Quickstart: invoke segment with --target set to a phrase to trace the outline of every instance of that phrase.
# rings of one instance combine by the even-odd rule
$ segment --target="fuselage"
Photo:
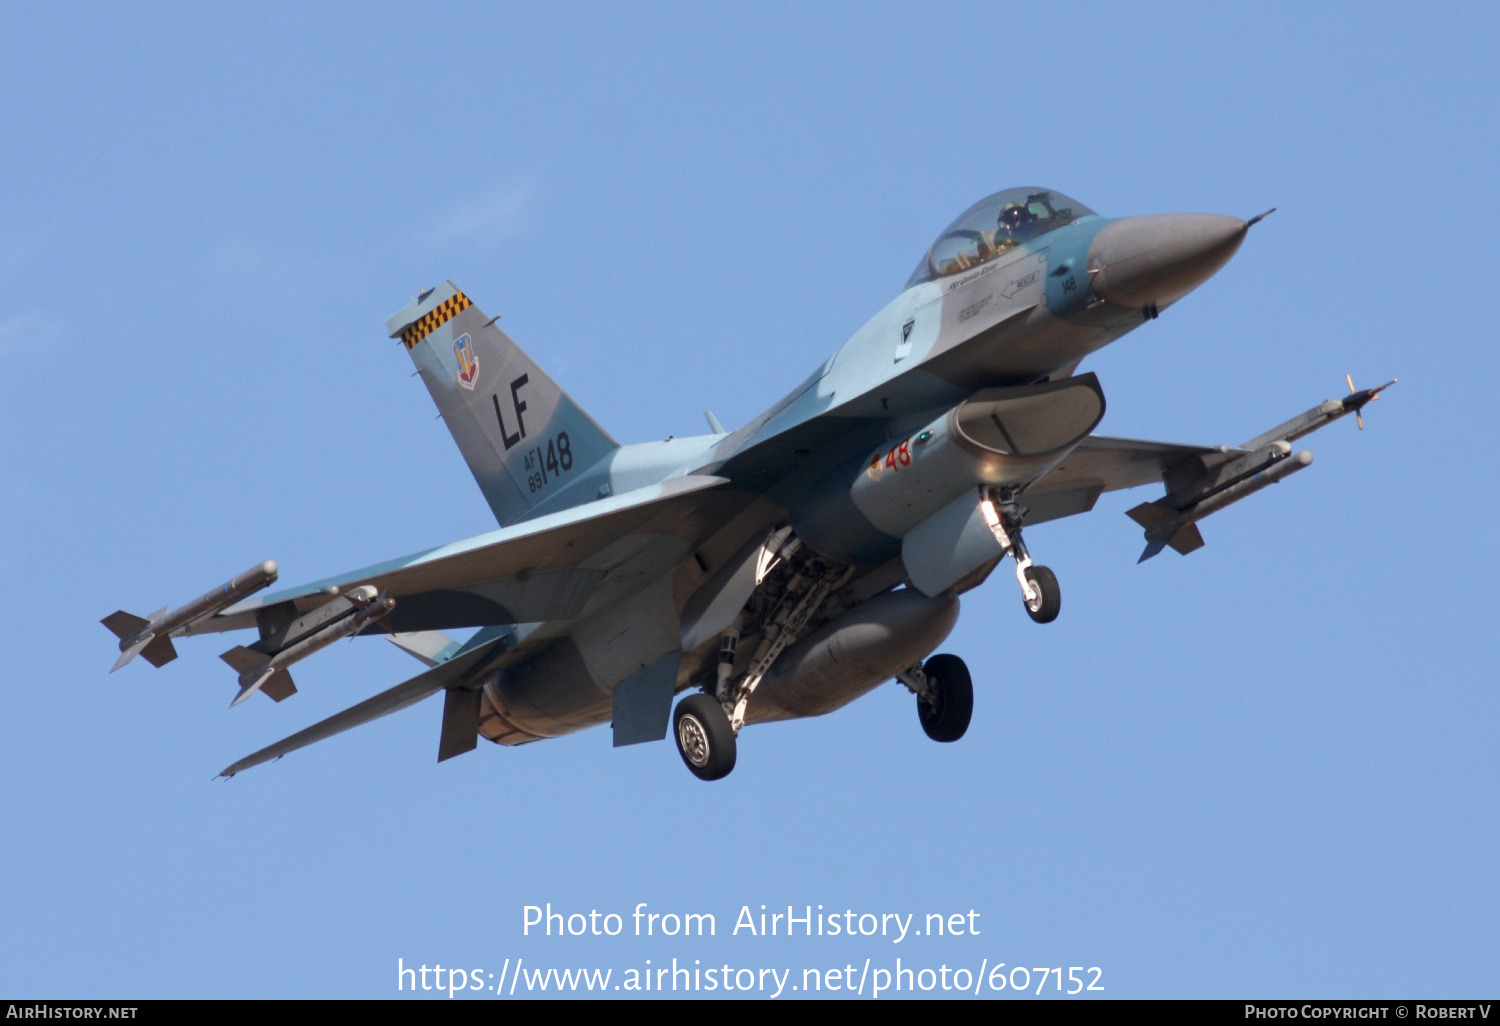
[[[937,238],[902,291],[780,402],[735,432],[622,446],[532,512],[537,516],[690,473],[724,476],[746,501],[693,553],[667,543],[645,547],[631,571],[602,582],[579,619],[513,627],[514,639],[537,653],[501,671],[486,688],[481,733],[508,744],[567,733],[610,719],[612,690],[626,675],[677,648],[684,606],[721,570],[778,525],[789,523],[818,555],[852,567],[848,589],[861,602],[901,583],[899,524],[860,505],[850,486],[893,442],[916,434],[983,390],[1067,379],[1085,357],[1146,322],[1216,272],[1237,250],[1248,224],[1236,218],[1197,214],[1107,219],[1047,189],[1018,189],[996,194],[970,208]],[[750,721],[826,713],[890,676],[864,666],[823,673],[824,691],[809,695],[806,681],[781,689],[769,678],[751,705]],[[678,689],[698,683],[716,658],[717,638],[683,654]],[[911,629],[945,635],[957,613],[956,600]],[[802,659],[830,663],[812,629]],[[889,603],[885,618],[910,614]]]

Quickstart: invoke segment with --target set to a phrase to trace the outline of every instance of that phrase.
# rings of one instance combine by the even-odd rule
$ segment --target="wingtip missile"
[[[1352,380],[1352,375],[1346,373],[1346,382],[1351,394],[1340,401],[1344,412],[1355,412],[1358,429],[1363,430],[1362,408],[1370,402],[1378,400],[1379,394],[1396,383],[1398,379],[1394,379],[1384,384],[1363,390],[1357,390]]]
[[[1362,429],[1363,424],[1360,412],[1364,406],[1378,398],[1379,394],[1396,383],[1396,379],[1369,389],[1359,390],[1354,389],[1351,375],[1345,376],[1352,393],[1340,399],[1328,399],[1313,408],[1242,444],[1239,448],[1253,451],[1276,442],[1290,443],[1315,431],[1352,412],[1356,414],[1357,422]]]

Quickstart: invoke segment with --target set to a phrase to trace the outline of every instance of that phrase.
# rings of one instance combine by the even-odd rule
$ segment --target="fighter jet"
[[[221,655],[238,676],[234,705],[262,692],[279,703],[297,691],[288,667],[342,637],[382,635],[427,665],[423,673],[226,767],[224,778],[443,692],[439,762],[476,748],[479,738],[513,746],[611,723],[615,747],[674,737],[688,770],[706,781],[731,773],[744,726],[830,713],[891,679],[912,692],[922,730],[938,743],[963,737],[975,701],[970,673],[958,655],[934,654],[958,620],[962,595],[984,583],[1007,556],[1028,617],[1047,624],[1061,611],[1059,582],[1022,541],[1025,528],[1091,510],[1103,492],[1158,484],[1163,494],[1128,511],[1145,532],[1144,561],[1169,547],[1184,555],[1202,546],[1201,519],[1311,464],[1291,443],[1366,405],[1389,385],[1349,391],[1236,446],[1167,444],[1094,435],[1107,407],[1099,378],[1078,368],[1088,355],[1158,316],[1226,265],[1259,219],[1184,213],[1108,219],[1054,190],[1027,187],[998,192],[973,205],[937,236],[898,295],[778,403],[731,433],[707,412],[711,433],[621,446],[451,281],[423,291],[385,325],[410,355],[500,526],[495,531],[286,590],[265,593],[279,569],[268,560],[185,606],[141,618],[119,610],[102,621],[119,639],[119,668],[139,653],[157,667],[176,658],[174,638],[252,629],[258,637]],[[442,632],[478,628],[462,643]]]

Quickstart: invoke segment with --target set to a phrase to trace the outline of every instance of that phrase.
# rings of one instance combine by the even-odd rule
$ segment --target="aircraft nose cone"
[[[1101,229],[1089,248],[1088,265],[1096,292],[1109,302],[1126,307],[1142,308],[1166,305],[1186,295],[1218,271],[1237,251],[1249,226],[1245,220],[1217,214],[1164,214],[1122,218]]]

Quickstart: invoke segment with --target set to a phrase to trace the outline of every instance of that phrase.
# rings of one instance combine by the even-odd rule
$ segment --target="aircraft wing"
[[[247,769],[408,707],[440,691],[456,685],[468,674],[503,653],[502,639],[495,639],[454,657],[423,673],[246,757],[221,771],[220,776],[227,778]]]
[[[1359,391],[1346,376],[1351,393],[1340,399],[1329,399],[1238,446],[1206,447],[1089,436],[1056,467],[1026,490],[1024,501],[1028,508],[1027,523],[1035,523],[1088,511],[1103,492],[1160,482],[1166,487],[1163,496],[1128,510],[1127,515],[1145,529],[1146,547],[1139,559],[1147,560],[1169,546],[1184,555],[1204,545],[1197,523],[1208,516],[1312,464],[1313,456],[1309,451],[1294,452],[1291,443],[1353,412],[1362,427],[1362,409],[1395,381]]]
[[[565,619],[578,615],[598,584],[613,570],[645,552],[663,537],[673,538],[684,551],[698,540],[706,521],[718,519],[717,503],[705,502],[700,493],[727,483],[725,478],[693,474],[539,517],[471,538],[289,589],[254,596],[193,627],[193,633],[231,630],[255,625],[255,612],[288,603],[299,614],[328,603],[328,589],[371,585],[398,601],[388,621],[395,632]]]
[[[1173,469],[1191,463],[1195,468],[1212,467],[1245,454],[1246,450],[1222,446],[1213,447],[1096,436],[1089,436],[1058,466],[1026,490],[1024,501],[1031,511],[1026,520],[1030,524],[1087,512],[1104,492],[1163,482]]]
[[[1221,446],[1212,447],[1095,436],[1089,436],[1057,467],[1034,485],[1028,492],[1063,490],[1089,485],[1098,487],[1104,492],[1160,482],[1169,467],[1193,458],[1222,462],[1248,451]]]
[[[1311,453],[1302,453],[1292,460],[1291,443],[1353,412],[1363,426],[1361,410],[1396,381],[1358,391],[1347,377],[1350,395],[1325,401],[1238,446],[1209,447],[1092,436],[1085,439],[1065,460],[1026,491],[1026,504],[1032,508],[1029,523],[1087,511],[1102,492],[1161,482],[1166,486],[1166,495],[1153,503],[1176,525],[1184,514],[1199,519],[1213,511],[1203,504],[1212,499],[1216,510],[1311,463]],[[1161,512],[1143,515],[1139,506],[1129,514],[1140,523],[1162,519]]]

